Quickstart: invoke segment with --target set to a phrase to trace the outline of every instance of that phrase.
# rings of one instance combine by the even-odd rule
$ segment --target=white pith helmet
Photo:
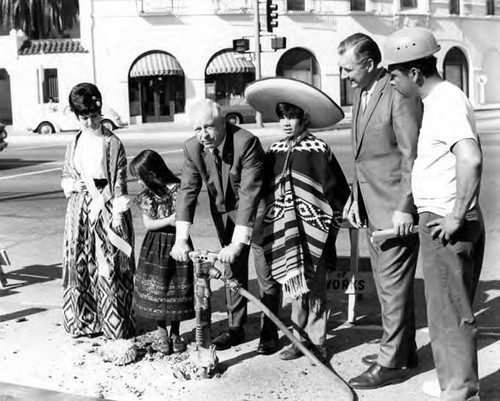
[[[410,28],[405,28],[395,32],[388,37],[384,45],[384,64],[389,65],[402,63],[423,58],[431,55],[439,51],[441,47],[437,42],[436,39],[430,30],[420,27],[414,27]]]

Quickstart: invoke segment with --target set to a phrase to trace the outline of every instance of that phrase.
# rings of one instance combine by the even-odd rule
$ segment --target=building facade
[[[104,102],[132,124],[182,120],[186,109],[193,99],[204,96],[213,98],[222,104],[237,104],[242,101],[245,87],[258,76],[283,76],[301,79],[323,90],[348,111],[352,100],[352,92],[340,78],[336,49],[340,41],[352,33],[363,32],[371,36],[381,45],[390,33],[405,26],[425,26],[433,31],[442,47],[438,55],[438,68],[445,78],[460,86],[476,108],[500,108],[500,2],[495,0],[273,0],[278,7],[278,26],[273,33],[262,33],[259,72],[254,55],[255,41],[254,0],[80,0],[80,39],[60,39],[49,41],[28,41],[18,31],[0,38],[0,116],[10,114],[14,126],[23,128],[33,111],[51,102],[67,103],[68,92],[75,83],[83,81],[95,82],[103,92]],[[233,51],[233,39],[248,38],[250,49],[244,55]],[[271,45],[273,36],[286,37],[286,48],[274,51]]]

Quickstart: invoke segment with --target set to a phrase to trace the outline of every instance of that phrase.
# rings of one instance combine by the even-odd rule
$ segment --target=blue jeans
[[[433,240],[430,234],[431,229],[426,226],[428,222],[441,216],[428,212],[421,213],[419,220],[420,252],[419,257],[422,263],[424,278],[429,331],[434,360],[442,393],[441,400],[450,401],[479,400],[479,388],[477,346],[477,328],[472,306],[474,296],[482,266],[485,236],[484,224],[479,206],[468,212],[463,225],[447,245],[443,246],[439,240]]]

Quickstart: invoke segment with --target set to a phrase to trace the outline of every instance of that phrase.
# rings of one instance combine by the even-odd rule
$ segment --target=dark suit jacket
[[[353,107],[353,127],[352,131],[355,167],[355,180],[353,190],[354,199],[364,207],[371,227],[375,229],[381,229],[392,228],[392,217],[395,210],[416,214],[411,188],[411,172],[414,160],[416,158],[418,134],[421,122],[422,108],[420,100],[416,98],[405,98],[390,85],[390,75],[386,70],[382,70],[365,112],[361,116],[360,101],[361,89],[355,92]]]
[[[264,152],[259,139],[249,132],[231,124],[226,124],[226,135],[222,155],[222,186],[220,185],[217,171],[212,153],[204,149],[195,136],[189,139],[184,143],[184,163],[176,208],[176,218],[180,221],[193,222],[198,195],[204,182],[207,187],[210,203],[212,216],[222,245],[227,245],[231,240],[234,225],[253,226],[262,188]]]

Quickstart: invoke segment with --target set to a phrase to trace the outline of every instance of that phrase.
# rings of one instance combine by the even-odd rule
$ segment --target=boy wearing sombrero
[[[319,359],[327,360],[325,344],[327,316],[326,299],[326,276],[328,267],[335,263],[335,241],[342,218],[343,207],[351,191],[340,166],[328,145],[310,133],[307,127],[318,128],[332,126],[343,118],[343,112],[325,93],[303,82],[285,78],[269,78],[254,82],[247,88],[245,95],[248,103],[258,111],[268,116],[273,112],[277,115],[285,137],[271,145],[265,158],[263,196],[266,204],[263,227],[263,248],[272,277],[282,285],[285,296],[291,300],[292,309],[291,317],[296,337],[315,346]],[[296,359],[302,355],[301,351],[293,344],[281,352],[280,358],[284,360]]]

